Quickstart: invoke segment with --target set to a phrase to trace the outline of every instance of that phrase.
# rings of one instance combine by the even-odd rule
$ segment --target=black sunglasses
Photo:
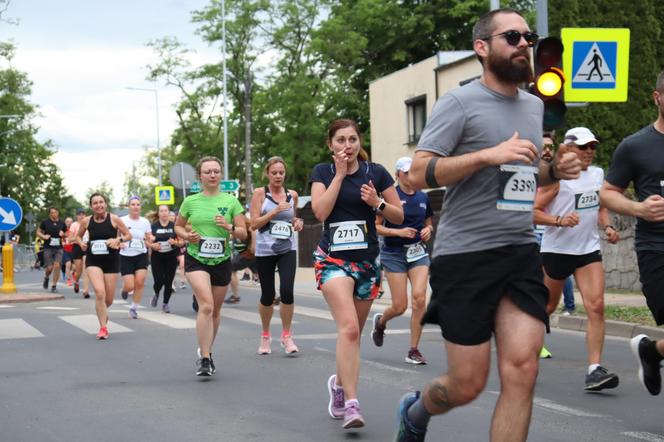
[[[593,142],[582,145],[576,145],[576,147],[580,150],[584,151],[588,149],[589,147],[591,150],[595,150],[598,148],[598,144],[596,143],[591,143]]]
[[[499,36],[503,36],[508,44],[512,46],[517,46],[523,36],[529,47],[533,47],[537,43],[539,39],[539,35],[534,32],[528,31],[521,33],[515,30],[510,30],[497,34],[491,35],[482,39],[483,40],[488,40],[494,37]]]

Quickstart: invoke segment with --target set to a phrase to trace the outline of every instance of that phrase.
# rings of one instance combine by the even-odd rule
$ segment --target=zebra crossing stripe
[[[11,318],[9,319],[4,319],[0,320],[0,339],[6,339],[29,338],[42,337],[45,335],[22,319],[18,318]]]
[[[88,314],[82,315],[75,315],[59,316],[58,318],[80,329],[89,334],[96,334],[99,330],[99,322],[96,315]],[[108,324],[108,329],[111,334],[116,333],[132,332],[133,330],[116,323],[109,321]]]

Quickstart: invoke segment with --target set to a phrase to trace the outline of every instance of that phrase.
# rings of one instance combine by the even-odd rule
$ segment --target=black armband
[[[436,188],[440,187],[437,181],[435,176],[435,172],[436,164],[440,157],[436,156],[431,158],[428,163],[426,168],[425,179],[427,184],[429,188]]]

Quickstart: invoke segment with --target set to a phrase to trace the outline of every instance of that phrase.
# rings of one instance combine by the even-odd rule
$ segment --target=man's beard
[[[517,53],[513,54],[511,58],[502,58],[492,52],[491,51],[487,60],[488,68],[497,78],[503,82],[515,84],[528,82],[532,81],[534,75],[531,67],[529,54],[526,52]],[[514,62],[513,59],[522,55],[529,62]]]

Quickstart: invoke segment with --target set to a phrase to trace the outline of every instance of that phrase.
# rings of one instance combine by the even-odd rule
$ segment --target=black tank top
[[[100,240],[109,239],[117,237],[117,228],[113,227],[111,221],[111,217],[109,213],[107,213],[105,218],[102,222],[98,222],[94,221],[94,216],[91,216],[88,227],[89,237],[90,241],[96,240]]]

